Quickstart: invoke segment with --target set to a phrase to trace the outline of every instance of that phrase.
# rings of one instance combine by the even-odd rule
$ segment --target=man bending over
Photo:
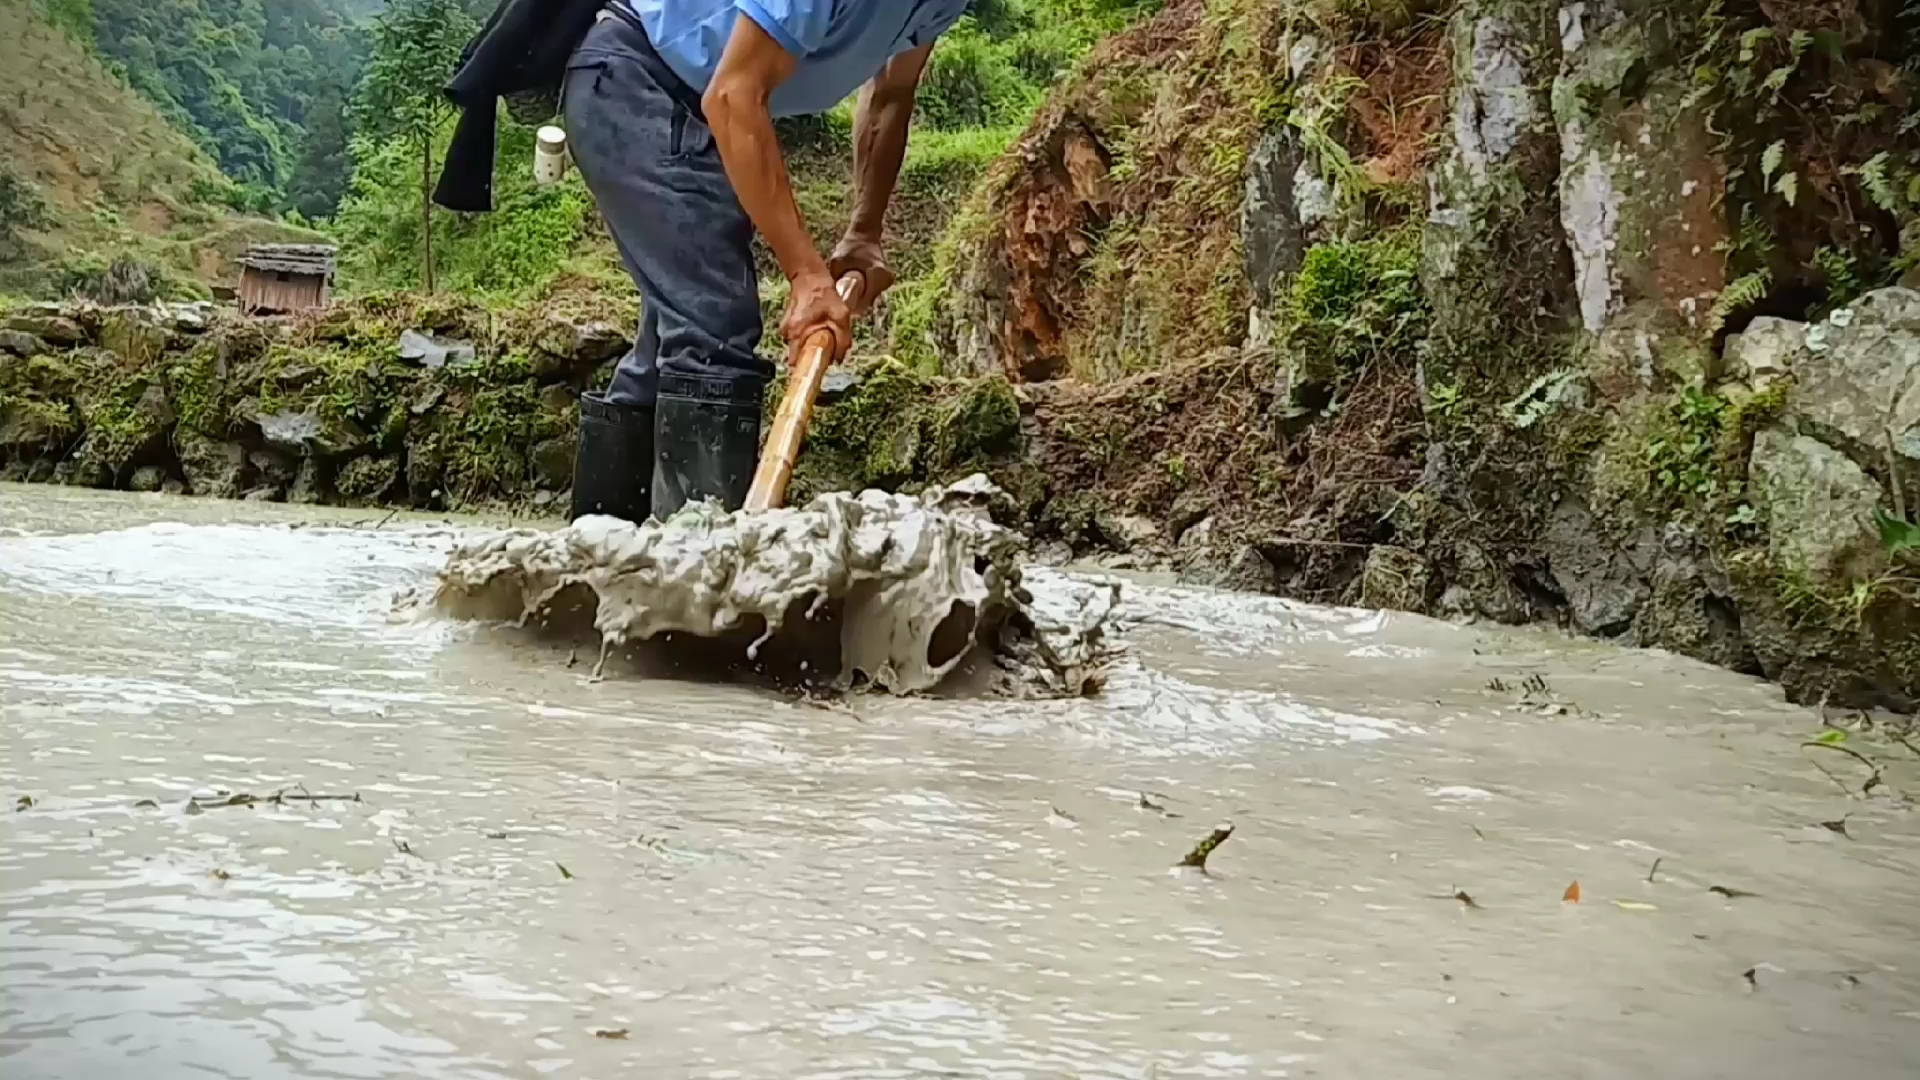
[[[840,357],[850,347],[852,311],[836,292],[837,277],[857,270],[864,282],[856,303],[863,308],[894,283],[882,247],[882,224],[904,154],[916,90],[936,38],[962,16],[967,0],[612,0],[570,58],[562,93],[571,151],[644,301],[637,341],[604,393],[583,396],[573,514],[603,513],[634,520],[667,516],[689,501],[715,497],[731,509],[742,505],[756,466],[763,393],[773,368],[755,352],[763,331],[751,239],[757,229],[792,285],[780,334],[790,344],[824,327],[832,330]],[[829,258],[817,252],[799,213],[772,119],[827,111],[859,88],[855,131],[856,201],[845,235]]]

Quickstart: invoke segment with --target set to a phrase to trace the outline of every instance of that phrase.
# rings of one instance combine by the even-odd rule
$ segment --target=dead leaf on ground
[[[629,1029],[624,1028],[616,1029],[594,1029],[593,1036],[600,1039],[615,1040],[626,1040],[629,1034]]]
[[[1570,903],[1579,903],[1581,899],[1581,890],[1579,882],[1575,879],[1566,889],[1563,894],[1563,902]]]

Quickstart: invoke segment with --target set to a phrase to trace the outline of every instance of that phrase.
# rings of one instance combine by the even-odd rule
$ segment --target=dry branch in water
[[[1179,867],[1197,869],[1205,873],[1207,860],[1214,851],[1223,844],[1233,835],[1234,827],[1231,823],[1224,823],[1214,829],[1210,835],[1201,841],[1177,864]]]

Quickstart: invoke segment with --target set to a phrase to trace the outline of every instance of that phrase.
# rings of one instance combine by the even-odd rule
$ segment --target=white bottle
[[[567,142],[565,132],[558,126],[546,125],[539,128],[536,134],[536,148],[534,160],[534,177],[538,185],[545,186],[559,182],[564,177],[567,166]]]

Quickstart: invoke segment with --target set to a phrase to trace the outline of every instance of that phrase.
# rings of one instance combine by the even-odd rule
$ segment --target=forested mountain
[[[331,213],[347,181],[347,133],[339,118],[366,61],[365,3],[358,0],[56,0],[54,5],[88,10],[92,40],[99,53],[122,71],[129,83],[209,152],[227,175],[245,187],[248,201],[257,209],[293,208],[313,217]],[[70,14],[64,21],[70,26],[80,21]]]
[[[249,241],[311,236],[285,224],[233,212],[239,195],[207,154],[113,72],[85,42],[85,24],[71,21],[76,14],[91,18],[84,5],[53,5],[52,11],[22,0],[0,0],[0,293],[59,294],[92,291],[115,260],[130,260],[141,267],[137,276],[161,294],[193,290],[193,283],[231,276],[231,257]],[[55,26],[49,14],[67,20]]]

